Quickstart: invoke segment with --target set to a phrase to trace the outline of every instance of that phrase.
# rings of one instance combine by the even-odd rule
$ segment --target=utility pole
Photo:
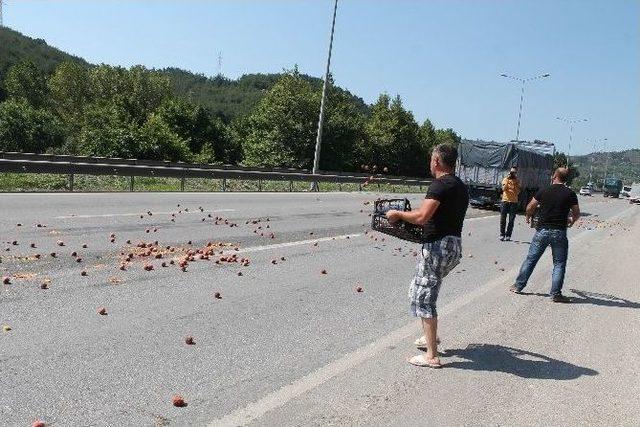
[[[509,78],[517,81],[521,83],[521,93],[517,124],[516,141],[519,141],[519,136],[522,113],[524,95],[525,87],[525,83],[530,81],[548,77],[551,75],[549,73],[537,76],[528,78],[523,78],[512,76],[505,74],[501,74],[501,77]]]
[[[331,28],[328,54],[325,74],[322,91],[319,117],[315,149],[313,169],[312,170],[312,174],[317,174],[319,169],[322,137],[322,132],[324,117],[326,94],[327,87],[330,74],[330,66],[334,34],[335,24],[338,2],[338,0],[335,0],[334,5],[333,15]],[[315,180],[311,187],[311,191],[318,191],[318,184]]]
[[[3,27],[3,0],[0,0],[0,27]]]

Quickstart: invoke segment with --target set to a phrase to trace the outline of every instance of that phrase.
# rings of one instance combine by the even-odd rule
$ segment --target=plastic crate
[[[390,210],[411,211],[411,207],[410,202],[406,199],[389,199],[385,200],[379,200],[374,203],[374,211],[372,218],[371,228],[375,231],[396,237],[400,239],[417,243],[423,243],[423,227],[402,221],[391,224],[385,216],[386,212]]]

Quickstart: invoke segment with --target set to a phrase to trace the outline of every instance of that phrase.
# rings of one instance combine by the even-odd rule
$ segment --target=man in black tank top
[[[437,349],[437,318],[436,303],[442,280],[460,261],[462,255],[461,242],[461,233],[469,199],[467,187],[454,173],[455,164],[457,159],[457,150],[453,145],[441,144],[434,148],[431,158],[430,169],[435,179],[431,183],[424,201],[419,209],[407,212],[393,211],[387,212],[387,217],[391,223],[401,220],[414,224],[423,225],[423,245],[415,275],[410,285],[409,293],[411,312],[415,317],[420,317],[424,335],[414,342],[416,346],[427,350],[426,354],[415,356],[408,361],[413,365],[437,368],[441,367]]]
[[[561,292],[563,286],[568,252],[567,228],[573,225],[580,218],[580,211],[577,197],[574,191],[567,187],[566,183],[569,172],[567,168],[558,168],[554,174],[551,186],[539,191],[527,206],[526,219],[529,223],[536,209],[539,209],[539,218],[536,232],[532,240],[527,257],[523,263],[515,283],[510,289],[513,293],[520,293],[527,283],[536,265],[548,246],[551,246],[553,262],[552,284],[550,295],[554,302],[570,302],[569,298],[565,297]]]

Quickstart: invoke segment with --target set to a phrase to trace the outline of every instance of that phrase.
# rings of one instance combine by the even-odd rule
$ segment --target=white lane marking
[[[339,375],[373,358],[390,346],[394,346],[401,342],[418,333],[418,324],[413,321],[378,339],[369,344],[343,356],[336,360],[322,367],[244,407],[233,411],[225,416],[208,424],[209,427],[238,426],[249,424],[269,412],[283,406],[290,401],[319,386]],[[485,294],[497,286],[504,285],[517,273],[518,267],[503,274],[500,278],[481,287],[451,302],[439,310],[439,315],[452,313],[477,298]]]
[[[255,252],[267,250],[298,246],[313,243],[347,239],[359,237],[363,235],[363,233],[357,233],[355,234],[339,235],[335,236],[313,239],[280,243],[269,245],[251,247],[240,249],[237,251],[226,251],[230,253]]]
[[[146,213],[138,212],[136,213],[125,213],[103,214],[94,214],[78,215],[74,214],[53,217],[56,219],[74,219],[99,218],[120,217],[133,216],[146,215]],[[200,210],[186,212],[184,210],[181,214],[199,214],[206,213],[229,212],[235,212],[235,209],[216,209],[218,210],[213,210],[202,212],[198,211]],[[169,215],[177,212],[152,212],[153,214],[158,215]]]
[[[308,374],[246,406],[235,410],[207,425],[211,427],[224,426],[237,426],[249,424],[269,412],[283,406],[290,401],[374,357],[390,346],[393,346],[418,333],[418,324],[414,321],[380,338],[365,346],[355,350],[328,364]],[[509,270],[496,279],[454,300],[439,310],[440,315],[452,313],[497,287],[508,285],[519,270],[519,266]],[[583,231],[569,239],[573,242],[591,233]],[[613,220],[623,216],[632,209],[629,208],[608,219]]]
[[[497,214],[493,215],[489,215],[476,217],[469,218],[465,218],[464,222],[472,221],[477,220],[485,219],[490,218],[495,218],[500,216]]]

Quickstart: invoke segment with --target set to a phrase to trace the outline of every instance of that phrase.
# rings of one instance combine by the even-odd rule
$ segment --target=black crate
[[[411,211],[411,205],[408,199],[404,198],[405,199],[384,199],[378,200],[374,202],[374,213],[383,214],[390,210],[407,211]]]
[[[405,240],[417,243],[423,243],[423,227],[402,221],[391,224],[386,217],[385,213],[390,210],[409,211],[411,210],[410,202],[406,199],[390,199],[388,200],[379,200],[375,202],[374,212],[372,216],[372,221],[371,226],[373,230]]]

